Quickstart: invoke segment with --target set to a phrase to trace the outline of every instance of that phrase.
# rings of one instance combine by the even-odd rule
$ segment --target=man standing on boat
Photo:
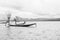
[[[7,14],[7,20],[5,25],[5,27],[7,23],[9,26],[10,22],[11,14],[9,14],[11,13]]]

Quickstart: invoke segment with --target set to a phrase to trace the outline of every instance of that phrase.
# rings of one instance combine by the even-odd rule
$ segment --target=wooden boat
[[[9,24],[9,26],[18,27],[28,27],[34,25],[36,25],[36,23],[31,23],[33,24],[16,24],[18,25],[14,24],[16,25]]]

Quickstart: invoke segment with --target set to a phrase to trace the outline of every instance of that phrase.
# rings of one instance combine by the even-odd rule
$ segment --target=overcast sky
[[[0,6],[6,7],[15,8],[15,9],[25,11],[32,12],[38,15],[46,14],[47,15],[53,15],[58,14],[56,15],[60,14],[60,0],[0,0]]]

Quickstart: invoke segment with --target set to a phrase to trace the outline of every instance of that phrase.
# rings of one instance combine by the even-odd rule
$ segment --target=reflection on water
[[[16,40],[14,39],[19,40],[56,40],[60,38],[59,34],[60,36],[60,30],[59,32],[60,28],[60,22],[55,21],[57,22],[53,22],[49,21],[51,22],[47,21],[49,22],[35,22],[37,23],[37,27],[35,28],[29,28],[17,27],[11,27],[8,29],[6,29],[8,28],[3,25],[4,24],[0,25],[0,36],[1,34],[0,39],[3,40],[8,39],[12,40]],[[29,23],[35,23],[33,22],[26,22]],[[33,26],[32,25],[32,27],[33,27]],[[7,32],[7,30],[8,30],[8,31]],[[7,36],[7,34],[8,34],[8,35]],[[9,35],[11,36],[8,36]]]

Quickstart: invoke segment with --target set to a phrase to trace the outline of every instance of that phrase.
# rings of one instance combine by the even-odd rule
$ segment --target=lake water
[[[37,24],[38,25],[34,28],[32,28],[33,26],[26,28],[28,27],[12,27],[8,28],[2,24],[0,24],[0,40],[60,40],[60,22],[58,21],[53,21],[55,22],[51,21],[53,22],[49,21],[51,22],[47,21],[45,22],[36,22]],[[33,22],[26,22],[29,23],[35,23]]]

